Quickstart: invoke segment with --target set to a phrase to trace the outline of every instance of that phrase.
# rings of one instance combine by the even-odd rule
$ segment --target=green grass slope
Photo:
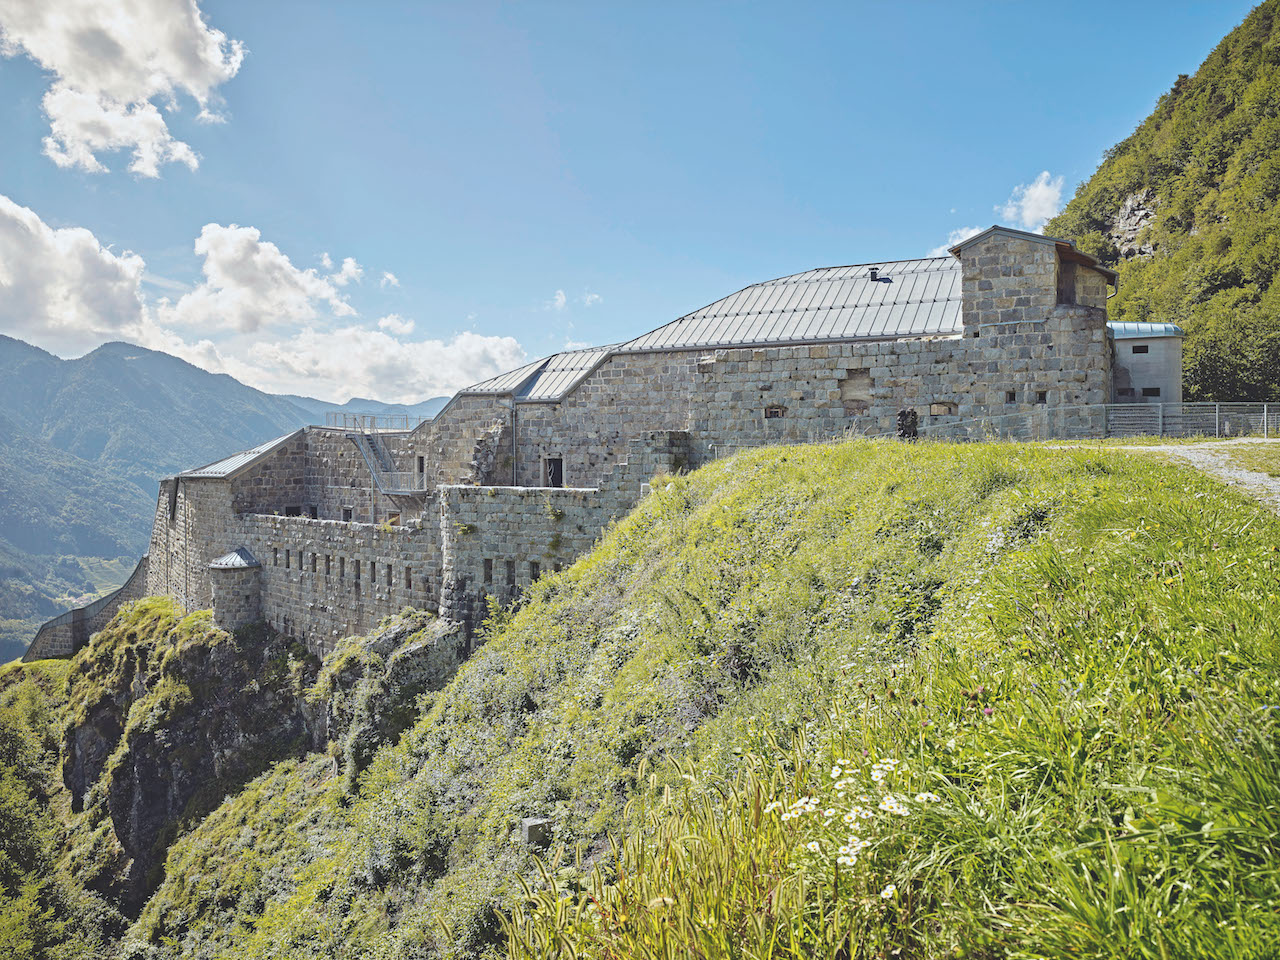
[[[1173,321],[1187,329],[1184,363],[1187,400],[1280,400],[1280,287],[1274,283],[1280,266],[1280,21],[1279,0],[1265,0],[1211,54],[1192,77],[1182,76],[1132,135],[1109,150],[1095,175],[1081,186],[1063,212],[1046,226],[1047,234],[1076,238],[1082,248],[1116,266],[1120,273],[1119,294],[1109,303],[1112,320]],[[1113,229],[1124,202],[1133,196],[1154,215],[1131,246],[1153,246],[1152,256],[1123,258]]]
[[[155,957],[800,956],[1264,956],[1280,935],[1275,847],[1280,830],[1280,768],[1272,708],[1280,702],[1280,521],[1198,473],[1120,453],[868,442],[745,453],[667,481],[573,568],[540,582],[442,690],[415,698],[420,717],[396,743],[381,746],[353,787],[326,756],[276,766],[170,847],[163,881],[129,934],[126,950]],[[521,817],[550,818],[552,848],[533,851],[520,840]]]

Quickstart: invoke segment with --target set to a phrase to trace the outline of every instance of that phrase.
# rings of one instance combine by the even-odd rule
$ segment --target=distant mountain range
[[[39,623],[77,602],[120,584],[147,546],[158,480],[313,423],[324,423],[328,413],[432,416],[449,400],[441,396],[408,406],[355,398],[342,405],[307,397],[271,395],[250,387],[225,374],[211,374],[173,356],[120,342],[107,343],[81,358],[66,361],[20,340],[0,335],[0,663],[22,653]]]

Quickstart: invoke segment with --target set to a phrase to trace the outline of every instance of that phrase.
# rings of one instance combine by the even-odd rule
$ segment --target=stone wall
[[[596,489],[505,487],[441,486],[442,599],[439,614],[471,625],[484,617],[488,596],[507,604],[539,577],[571,562],[592,547],[606,521]]]
[[[212,594],[212,610],[215,622],[225,630],[233,631],[242,626],[261,622],[263,618],[261,600],[261,566],[252,567],[216,568],[210,571]]]
[[[307,432],[300,432],[270,454],[254,464],[252,469],[231,479],[232,509],[236,512],[281,512],[302,509],[306,497],[304,481],[307,461]]]
[[[171,478],[161,481],[149,552],[150,560],[147,582],[147,594],[172,596],[180,607],[188,611],[210,608],[212,601],[208,568],[211,561],[243,544],[234,541],[236,516],[232,509],[232,481],[210,478],[201,479]]]
[[[262,615],[279,632],[303,641],[317,654],[328,653],[341,637],[369,632],[380,620],[409,606],[434,611],[439,607],[441,571],[439,522],[435,515],[425,521],[402,526],[378,525],[293,517],[247,515],[238,519],[233,534],[237,546],[246,546],[261,563]]]
[[[69,657],[86,644],[91,636],[102,629],[115,615],[122,604],[148,595],[148,578],[149,556],[143,555],[129,578],[119,589],[83,607],[70,610],[42,625],[22,658],[26,662],[55,657]]]

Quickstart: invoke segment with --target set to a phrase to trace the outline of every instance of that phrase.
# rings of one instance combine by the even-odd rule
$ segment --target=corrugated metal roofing
[[[245,548],[241,547],[210,562],[209,567],[213,569],[241,569],[257,567],[261,566],[260,562]]]
[[[1185,332],[1179,325],[1169,322],[1109,321],[1107,325],[1110,335],[1115,339],[1127,339],[1172,336],[1177,337],[1185,337]]]
[[[285,442],[303,432],[299,430],[245,451],[237,453],[215,462],[178,474],[184,478],[225,478],[272,451]]]
[[[614,351],[615,347],[611,345],[558,353],[464,389],[462,394],[513,394],[518,401],[539,402],[554,401],[563,397]]]
[[[653,351],[872,338],[957,335],[961,333],[961,264],[955,257],[946,257],[867,264],[812,270],[751,286],[619,346],[618,352]],[[873,268],[879,276],[871,279]]]

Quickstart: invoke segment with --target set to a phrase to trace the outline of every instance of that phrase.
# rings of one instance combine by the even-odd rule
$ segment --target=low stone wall
[[[144,555],[139,561],[126,583],[117,590],[83,607],[71,610],[43,624],[23,657],[24,662],[56,657],[69,657],[86,644],[91,636],[103,628],[115,615],[123,603],[146,596],[149,555]]]

